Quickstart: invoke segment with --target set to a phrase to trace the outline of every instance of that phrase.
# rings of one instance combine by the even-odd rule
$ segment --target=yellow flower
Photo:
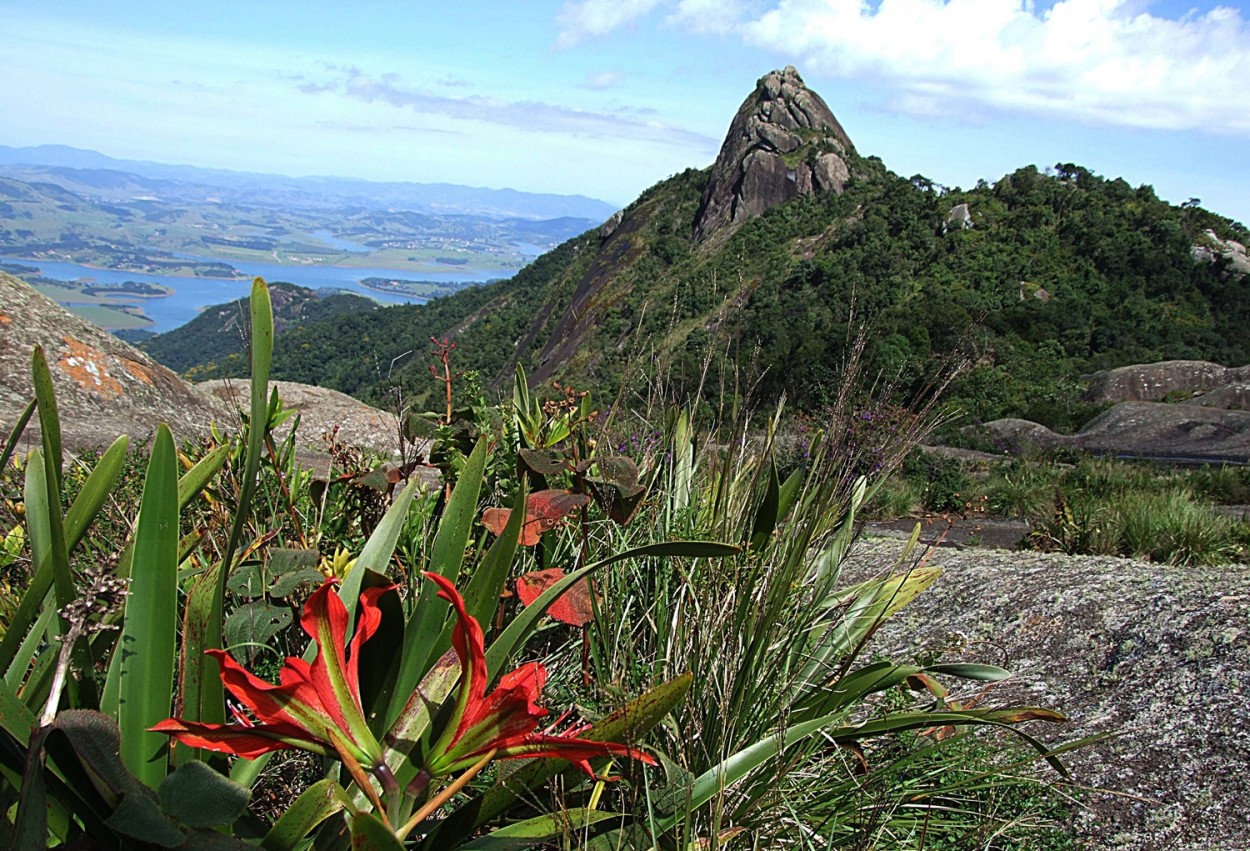
[[[356,560],[347,549],[337,548],[332,558],[323,557],[318,568],[327,578],[341,580],[347,576],[355,564]]]

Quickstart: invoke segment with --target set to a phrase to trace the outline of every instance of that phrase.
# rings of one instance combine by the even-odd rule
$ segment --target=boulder
[[[1153,402],[1126,402],[1114,406],[1085,425],[1071,440],[1079,448],[1099,454],[1115,454],[1164,458],[1183,458],[1240,461],[1250,460],[1250,412],[1225,410],[1195,405],[1176,405]]]
[[[365,404],[345,394],[330,389],[286,381],[272,381],[269,391],[277,390],[284,407],[298,412],[300,443],[315,448],[326,448],[325,437],[333,434],[339,442],[383,453],[397,453],[400,449],[398,419],[396,415]],[[206,381],[196,385],[196,389],[220,401],[232,410],[243,411],[250,406],[250,385],[246,380],[222,379]],[[276,431],[277,437],[284,437],[289,431],[291,421]]]
[[[6,435],[32,396],[31,359],[35,346],[42,346],[56,394],[64,445],[70,452],[107,446],[123,433],[131,436],[133,443],[147,442],[159,422],[168,424],[178,440],[206,435],[211,422],[228,423],[235,418],[229,407],[213,397],[200,393],[169,369],[158,364],[133,347],[62,308],[20,280],[0,272],[0,425]],[[24,434],[22,448],[31,448],[39,442],[38,426],[33,421]]]
[[[1200,461],[1245,463],[1250,460],[1250,411],[1224,409],[1193,404],[1170,404],[1154,402],[1123,402],[1112,407],[1089,422],[1076,435],[1060,435],[1036,423],[1019,419],[1000,419],[985,424],[984,428],[1003,449],[1014,452],[1047,451],[1068,448],[1104,455]]]
[[[1131,401],[1161,401],[1169,397],[1180,395],[1194,395],[1229,384],[1250,381],[1250,367],[1231,368],[1205,361],[1174,360],[1147,364],[1137,364],[1099,372],[1089,376],[1084,401],[1097,404]]]

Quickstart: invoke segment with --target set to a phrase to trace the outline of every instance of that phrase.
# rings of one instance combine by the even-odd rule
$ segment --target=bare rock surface
[[[1132,851],[1167,848],[1173,851],[1244,851],[1250,843],[1250,706],[1245,696],[1250,685],[1250,572],[1245,567],[1175,568],[1115,558],[1003,551],[942,549],[930,559],[945,572],[926,592],[882,628],[872,647],[902,661],[918,653],[940,652],[945,660],[996,663],[1016,672],[979,705],[1026,704],[1062,710],[1070,719],[1066,726],[1035,724],[1029,730],[1053,744],[1105,732],[1117,735],[1064,756],[1075,783],[1097,790],[1081,796],[1071,826],[1081,848]],[[853,552],[850,571],[860,574],[892,565],[903,549],[899,540],[866,539]]]
[[[200,393],[170,370],[110,334],[77,317],[17,279],[0,272],[0,425],[8,432],[32,396],[31,359],[35,347],[42,345],[55,388],[65,447],[71,451],[106,446],[125,433],[137,444],[147,441],[161,421],[169,425],[178,439],[205,435],[211,421],[226,422],[233,416],[221,401]],[[38,442],[38,425],[32,422],[23,436],[24,449]]]
[[[1130,401],[1161,401],[1170,396],[1181,394],[1191,395],[1198,394],[1228,385],[1250,381],[1250,367],[1232,368],[1205,361],[1185,360],[1173,360],[1147,364],[1137,364],[1099,372],[1089,377],[1084,401],[1095,403],[1114,403]]]
[[[731,123],[702,198],[695,225],[695,236],[702,241],[716,234],[718,239],[727,238],[742,222],[790,199],[819,192],[841,192],[851,176],[847,156],[854,151],[851,141],[821,96],[807,88],[795,68],[789,66],[759,79],[755,91],[744,101]]]
[[[270,392],[276,388],[283,405],[298,412],[300,419],[298,434],[305,445],[325,448],[323,436],[333,434],[339,442],[384,453],[397,452],[399,448],[397,415],[368,405],[338,391],[287,381],[270,382]],[[246,380],[223,379],[208,381],[195,385],[197,389],[224,403],[232,410],[247,410],[250,405],[250,385]],[[283,437],[289,430],[289,423],[277,431]]]

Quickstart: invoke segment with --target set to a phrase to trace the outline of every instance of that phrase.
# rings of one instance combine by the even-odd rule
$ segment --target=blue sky
[[[1199,196],[1205,206],[1250,224],[1250,2],[1223,4],[1136,0],[676,0],[597,0],[538,2],[209,3],[0,1],[5,59],[0,65],[0,145],[68,144],[123,158],[295,175],[316,174],[579,193],[623,204],[666,175],[711,163],[734,111],[762,74],[791,63],[829,104],[862,154],[879,155],[892,170],[954,186],[996,179],[1021,165],[1075,162],[1101,174],[1149,184],[1173,203]]]

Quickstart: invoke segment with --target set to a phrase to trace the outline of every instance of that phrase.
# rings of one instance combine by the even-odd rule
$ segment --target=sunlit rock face
[[[727,238],[742,222],[790,199],[819,192],[841,192],[852,174],[848,161],[854,150],[851,141],[820,95],[808,89],[794,67],[790,66],[759,79],[755,90],[743,103],[732,122],[705,189],[695,223],[695,235],[701,241]]]

